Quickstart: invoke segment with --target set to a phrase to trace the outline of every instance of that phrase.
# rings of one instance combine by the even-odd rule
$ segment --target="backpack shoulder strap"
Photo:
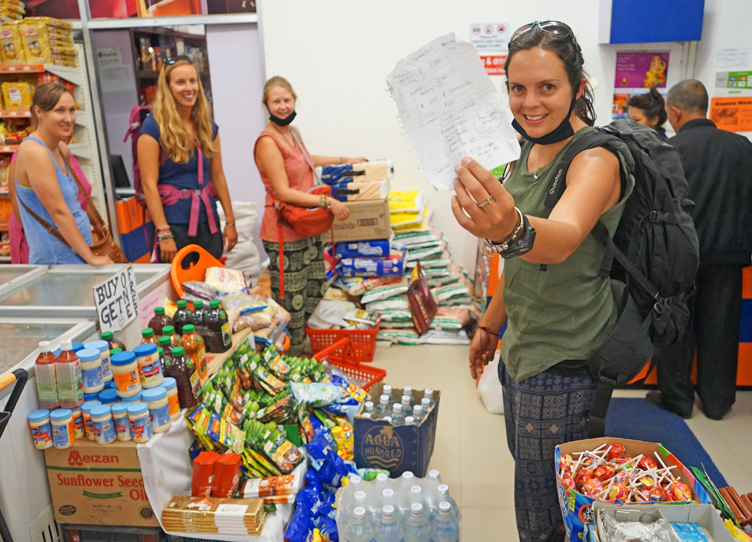
[[[610,148],[609,144],[615,136],[598,131],[588,134],[582,136],[569,146],[557,165],[556,172],[553,176],[549,184],[546,198],[544,203],[546,207],[553,208],[560,199],[566,187],[566,176],[571,163],[577,155],[586,150],[598,147],[603,147],[615,154],[615,149]]]

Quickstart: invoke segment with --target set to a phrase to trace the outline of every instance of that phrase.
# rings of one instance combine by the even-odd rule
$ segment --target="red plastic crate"
[[[318,353],[328,348],[344,338],[350,339],[352,346],[359,362],[364,363],[368,363],[373,361],[375,351],[377,334],[380,328],[380,320],[373,330],[321,330],[306,328],[306,333],[310,339],[314,357]],[[341,347],[334,355],[342,356]]]
[[[356,378],[364,382],[362,388],[367,391],[370,391],[376,383],[383,381],[386,376],[386,370],[378,368],[373,366],[363,365],[358,361],[358,357],[349,338],[343,338],[314,355],[315,359],[320,362],[326,361],[335,366],[347,374]]]

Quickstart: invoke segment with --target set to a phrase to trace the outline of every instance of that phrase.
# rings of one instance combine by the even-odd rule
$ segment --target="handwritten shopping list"
[[[394,70],[387,77],[388,88],[397,105],[400,117],[429,182],[439,189],[453,190],[454,168],[466,156],[472,157],[488,170],[517,159],[520,154],[520,148],[508,114],[474,47],[453,32],[435,39],[398,62]]]

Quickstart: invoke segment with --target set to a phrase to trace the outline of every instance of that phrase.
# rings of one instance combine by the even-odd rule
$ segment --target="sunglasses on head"
[[[535,27],[539,27],[543,31],[550,34],[554,34],[559,37],[566,39],[570,38],[574,39],[574,35],[572,29],[564,23],[557,21],[542,21],[540,22],[535,22],[524,25],[514,32],[509,42],[510,46],[514,41],[532,31]]]
[[[189,56],[185,55],[179,55],[173,56],[168,58],[164,63],[165,67],[173,65],[180,61],[185,61],[191,64],[193,64],[192,60]]]

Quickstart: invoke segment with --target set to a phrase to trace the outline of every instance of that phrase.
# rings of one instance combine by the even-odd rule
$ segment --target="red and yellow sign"
[[[488,75],[505,75],[504,66],[507,58],[507,54],[494,54],[490,55],[482,55],[480,57],[484,64],[485,69]]]

